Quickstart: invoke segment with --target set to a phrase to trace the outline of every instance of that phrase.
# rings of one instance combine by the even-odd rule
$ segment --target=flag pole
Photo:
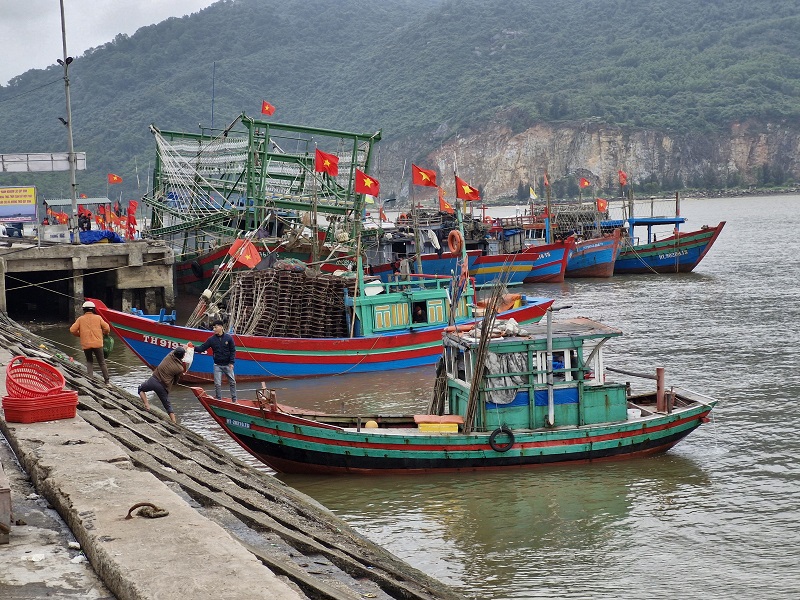
[[[419,224],[418,213],[416,203],[413,199],[413,178],[412,181],[412,225],[414,232],[415,256],[415,261],[417,268],[417,274],[422,274],[421,251],[420,245]]]
[[[550,212],[551,208],[551,187],[547,173],[547,168],[544,171],[544,177],[546,185],[546,217],[545,221],[546,227],[546,233],[547,243],[550,244],[552,243],[551,221],[551,216]]]
[[[312,263],[317,263],[319,256],[318,242],[317,221],[318,183],[316,177],[313,177],[314,182],[312,202],[311,226],[312,234],[312,243],[311,247],[312,255]]]

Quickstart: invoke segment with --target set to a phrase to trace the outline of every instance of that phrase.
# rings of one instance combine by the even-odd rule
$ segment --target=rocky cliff
[[[525,186],[535,181],[540,182],[545,168],[553,185],[560,181],[583,177],[591,181],[595,194],[618,194],[617,171],[624,170],[636,189],[653,182],[663,189],[740,187],[800,182],[800,125],[784,123],[735,123],[726,132],[681,134],[661,131],[624,129],[595,122],[552,124],[543,122],[518,133],[503,125],[492,126],[469,134],[447,136],[444,128],[427,140],[394,140],[383,144],[376,174],[382,182],[383,197],[394,193],[400,198],[433,196],[434,189],[409,189],[410,169],[407,157],[420,166],[438,169],[439,181],[452,199],[454,162],[460,176],[474,186],[482,187],[486,200],[514,197],[521,183]],[[423,148],[439,145],[435,151],[426,153]]]

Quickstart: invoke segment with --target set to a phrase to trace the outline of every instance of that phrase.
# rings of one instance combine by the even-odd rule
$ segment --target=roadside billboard
[[[36,187],[0,187],[0,222],[5,223],[38,223],[37,212],[36,191]]]

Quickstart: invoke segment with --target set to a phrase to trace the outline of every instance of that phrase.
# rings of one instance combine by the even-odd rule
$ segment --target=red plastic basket
[[[62,400],[42,401],[27,399],[12,398],[7,396],[3,398],[3,407],[6,421],[11,422],[28,424],[32,423],[74,418],[76,414],[77,404],[77,394],[73,399],[71,395]]]
[[[10,396],[18,398],[34,398],[61,392],[65,384],[65,380],[62,374],[54,367],[43,361],[22,356],[17,356],[11,360],[7,367],[6,380],[6,390]]]
[[[78,397],[78,392],[73,390],[65,390],[59,393],[35,398],[20,398],[8,395],[3,397],[2,402],[4,408],[43,408],[60,405],[66,403],[77,403]]]

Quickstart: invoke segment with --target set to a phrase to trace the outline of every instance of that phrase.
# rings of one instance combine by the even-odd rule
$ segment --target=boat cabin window
[[[553,382],[567,382],[579,380],[579,371],[580,365],[576,350],[567,351],[559,350],[552,353]],[[536,383],[541,384],[547,384],[547,351],[539,351],[536,356]]]
[[[585,376],[584,380],[586,385],[598,385],[603,384],[605,380],[604,371],[604,362],[602,348],[602,342],[593,348],[584,347],[585,372]]]
[[[412,306],[412,323],[427,323],[428,321],[427,309],[426,302],[415,302]]]
[[[447,375],[451,378],[467,382],[470,382],[472,378],[472,364],[470,359],[470,355],[465,354],[464,352],[452,347],[447,347],[445,353],[446,369]]]

